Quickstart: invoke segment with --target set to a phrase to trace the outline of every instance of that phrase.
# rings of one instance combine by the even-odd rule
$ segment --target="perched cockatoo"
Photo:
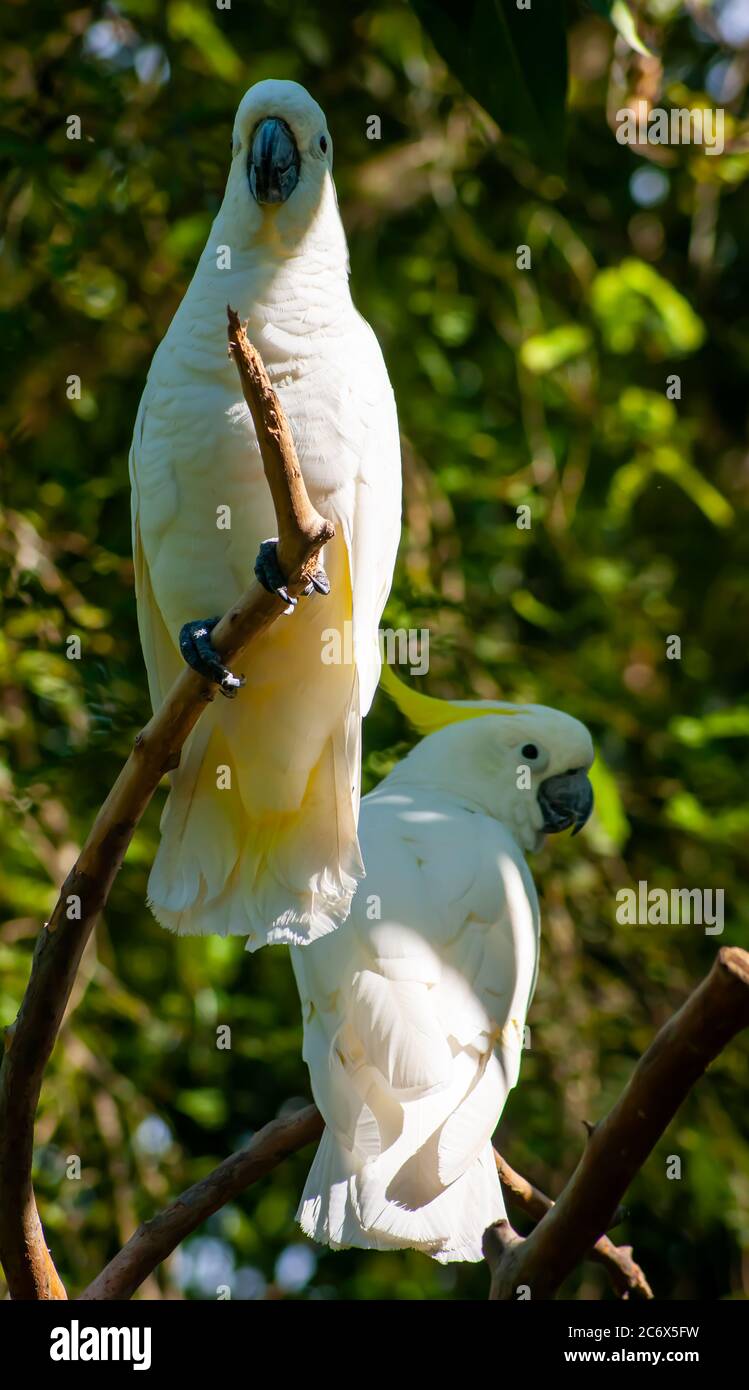
[[[270,941],[308,942],[345,919],[362,868],[357,838],[361,718],[370,705],[379,676],[378,623],[391,583],[400,527],[400,449],[394,398],[377,340],[352,304],[346,243],[332,178],[332,142],[322,110],[304,89],[294,82],[265,81],[248,90],[236,114],[227,189],[193,279],[153,361],[137,417],[130,459],[134,548],[139,624],[152,701],[157,708],[186,659],[237,699],[213,701],[183,751],[161,822],[161,842],[149,881],[149,900],[158,921],[179,933],[243,934],[250,950]],[[210,644],[211,619],[225,611],[248,586],[259,547],[258,577],[269,588],[284,592],[273,545],[274,514],[252,422],[226,347],[226,303],[248,321],[248,336],[260,352],[288,417],[311,502],[336,526],[336,539],[326,546],[314,593],[252,645],[241,663],[245,685],[222,666]]]
[[[481,1259],[484,1230],[505,1212],[490,1140],[519,1072],[525,1021],[538,973],[539,903],[524,855],[541,847],[545,832],[581,828],[592,810],[593,794],[586,772],[594,759],[590,734],[576,719],[546,706],[436,701],[409,691],[386,670],[382,682],[425,737],[362,803],[359,829],[367,875],[346,922],[335,935],[291,952],[304,1020],[304,1050],[314,1097],[327,1124],[303,1194],[298,1218],[306,1235],[335,1247],[417,1248],[441,1262]]]

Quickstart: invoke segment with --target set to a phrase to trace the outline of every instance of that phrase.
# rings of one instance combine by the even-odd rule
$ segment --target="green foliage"
[[[589,723],[602,758],[595,770],[598,813],[582,836],[557,838],[532,862],[543,905],[542,961],[520,1082],[498,1136],[509,1160],[553,1194],[561,1189],[585,1142],[582,1123],[605,1114],[652,1035],[711,964],[718,943],[747,943],[747,683],[746,377],[749,353],[745,88],[729,98],[735,146],[716,158],[689,147],[652,152],[619,146],[605,118],[615,82],[618,106],[640,79],[638,54],[613,55],[614,27],[586,7],[573,12],[566,182],[486,121],[432,47],[425,2],[423,30],[408,5],[276,0],[219,11],[199,0],[124,0],[117,13],[20,0],[4,9],[3,223],[0,286],[5,484],[2,680],[0,1023],[12,1021],[24,988],[36,933],[149,708],[132,591],[127,462],[130,434],[150,359],[179,302],[224,189],[232,116],[245,87],[268,74],[304,81],[326,110],[335,142],[337,186],[350,240],[354,297],[382,341],[399,404],[405,455],[405,524],[399,567],[384,623],[431,631],[428,694],[537,700],[566,709]],[[140,826],[82,970],[43,1092],[37,1134],[36,1179],[47,1237],[72,1292],[81,1289],[135,1226],[275,1115],[308,1099],[298,1004],[285,951],[245,954],[238,940],[176,940],[157,927],[144,905],[162,798]],[[617,1240],[631,1242],[661,1298],[745,1297],[740,1253],[749,1233],[746,1044],[735,1043],[697,1087],[634,1184]],[[236,1297],[484,1298],[483,1268],[440,1268],[416,1253],[321,1252],[311,1268],[293,1215],[312,1154],[300,1153],[214,1218],[142,1290],[146,1296],[210,1297],[228,1274]],[[651,2],[640,30],[662,63],[663,92],[701,96],[716,84],[726,52],[664,0]],[[619,927],[614,894],[643,878],[653,887],[724,888],[727,930],[717,941],[694,927]],[[408,748],[412,734],[383,694],[365,725],[365,786],[372,787]],[[482,37],[480,55],[514,99],[492,113],[512,136],[518,76],[539,70]],[[602,1270],[588,1265],[567,1283],[570,1296],[609,1297]],[[560,141],[559,90],[550,79],[544,112],[550,154]],[[471,96],[481,98],[456,49],[437,44]],[[654,201],[638,194],[642,172],[661,174]],[[683,1180],[665,1180],[669,1153],[683,1156]],[[81,1181],[64,1177],[69,1154],[82,1157]],[[67,115],[81,115],[82,140],[67,140]],[[382,141],[366,139],[369,114],[381,115]],[[532,269],[517,269],[517,246],[532,247]],[[682,637],[682,660],[666,659],[671,634]],[[81,661],[66,657],[69,636],[81,636]],[[231,1050],[216,1047],[220,1026],[232,1027]],[[531,506],[531,529],[516,526],[519,505]],[[69,376],[81,377],[81,400],[67,398]],[[679,374],[681,398],[666,398],[666,381]]]
[[[564,5],[557,0],[536,0],[532,6],[519,7],[515,0],[412,0],[412,5],[441,56],[469,94],[479,102],[505,132],[519,138],[537,159],[555,169],[564,165],[565,106],[567,81],[567,53]]]
[[[648,57],[652,56],[651,50],[645,45],[638,32],[636,22],[630,5],[624,0],[590,0],[592,7],[608,18],[632,49],[644,56]]]

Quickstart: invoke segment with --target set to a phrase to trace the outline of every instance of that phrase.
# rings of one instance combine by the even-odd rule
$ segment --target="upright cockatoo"
[[[236,114],[227,189],[193,279],[153,361],[137,417],[130,459],[134,548],[139,623],[152,701],[157,708],[180,669],[181,654],[236,700],[218,700],[206,711],[183,752],[161,823],[161,842],[149,881],[149,901],[160,923],[181,933],[241,934],[251,950],[268,941],[306,942],[335,927],[347,914],[361,866],[357,837],[361,717],[368,710],[379,676],[378,623],[391,582],[400,527],[400,455],[395,403],[379,345],[350,299],[347,249],[332,178],[332,142],[322,110],[304,89],[294,82],[265,81],[248,90]],[[242,663],[245,686],[221,665],[210,645],[210,618],[225,611],[248,586],[255,556],[276,525],[253,425],[226,348],[226,303],[236,308],[261,354],[288,418],[311,501],[336,527],[336,538],[324,550],[325,570],[316,576],[318,590],[253,644]],[[264,545],[257,574],[269,589],[283,585],[272,545]]]
[[[304,1015],[304,1051],[315,1099],[327,1125],[305,1187],[298,1218],[308,1236],[337,1247],[418,1248],[441,1262],[481,1259],[483,1231],[505,1213],[490,1140],[519,1071],[525,1020],[538,973],[539,903],[524,854],[540,847],[545,832],[582,827],[592,810],[593,794],[586,772],[594,758],[590,734],[575,718],[545,706],[435,701],[408,691],[386,670],[384,683],[418,728],[429,733],[362,803],[359,829],[367,876],[354,901],[350,917],[334,936],[291,952]]]

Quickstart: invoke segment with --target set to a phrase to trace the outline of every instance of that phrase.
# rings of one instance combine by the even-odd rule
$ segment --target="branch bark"
[[[525,1240],[521,1239],[505,1220],[488,1229],[483,1248],[492,1273],[490,1299],[513,1300],[522,1285],[534,1300],[551,1298],[569,1273],[605,1230],[625,1191],[698,1078],[738,1032],[749,1025],[749,953],[733,946],[721,948],[708,976],[689,997],[679,1012],[663,1027],[637,1065],[627,1086],[610,1113],[594,1129],[579,1164],[560,1197]]]
[[[157,1216],[142,1225],[79,1297],[83,1302],[128,1299],[158,1265],[203,1221],[281,1163],[286,1157],[320,1137],[324,1127],[322,1116],[313,1104],[294,1114],[269,1123],[255,1135],[246,1147],[227,1158],[203,1179],[189,1188]]]
[[[587,1258],[601,1264],[605,1269],[612,1287],[618,1297],[624,1299],[632,1297],[649,1300],[653,1298],[653,1292],[640,1266],[634,1261],[632,1246],[617,1246],[604,1234],[587,1253]],[[536,1223],[540,1222],[554,1206],[554,1201],[510,1166],[495,1148],[494,1156],[501,1183],[508,1198],[531,1218]]]
[[[0,1079],[0,1254],[12,1299],[61,1299],[67,1296],[48,1252],[36,1206],[31,1176],[35,1117],[45,1068],[57,1036],[85,945],[108,896],[137,824],[165,773],[178,765],[181,748],[206,705],[215,697],[215,687],[186,666],[161,707],[137,736],[130,756],[99,813],[81,854],[66,879],[52,915],[38,935],[29,980],[17,1019],[6,1031]],[[314,509],[307,494],[288,424],[258,354],[249,342],[235,311],[227,309],[229,346],[256,429],[265,473],[277,515],[279,539],[278,556],[290,596],[300,595],[315,568],[323,545],[333,537],[334,527]],[[212,642],[227,664],[283,614],[285,603],[255,581],[212,631]],[[80,918],[67,918],[70,897],[80,899]]]
[[[140,1226],[104,1269],[78,1297],[78,1301],[103,1301],[128,1299],[156,1268],[207,1218],[275,1168],[290,1155],[321,1137],[325,1124],[316,1106],[311,1105],[291,1116],[270,1122],[257,1133],[246,1147],[224,1160],[204,1178],[185,1191],[160,1213]],[[508,1196],[532,1219],[539,1220],[553,1205],[552,1201],[512,1168],[495,1149],[495,1158],[500,1179]],[[645,1277],[634,1261],[627,1261],[625,1254],[604,1238],[589,1257],[596,1258],[599,1245],[616,1290],[625,1298],[635,1289],[641,1297],[652,1297]]]

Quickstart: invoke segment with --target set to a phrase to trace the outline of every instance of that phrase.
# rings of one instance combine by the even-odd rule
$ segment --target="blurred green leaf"
[[[691,716],[676,717],[670,724],[670,731],[682,742],[691,747],[699,747],[714,739],[745,737],[749,736],[749,706],[742,706],[731,709],[715,710],[701,717]]]
[[[212,1129],[218,1128],[225,1123],[227,1115],[227,1101],[222,1092],[214,1088],[196,1088],[182,1091],[174,1099],[175,1108],[188,1116],[203,1128]]]
[[[621,850],[629,838],[630,828],[615,778],[601,756],[600,752],[596,752],[595,760],[589,774],[594,793],[594,809],[595,819],[603,830],[606,838],[614,849]]]
[[[592,286],[591,307],[599,323],[608,347],[615,353],[628,353],[646,336],[665,353],[685,355],[701,347],[705,334],[704,325],[685,297],[651,266],[640,260],[629,257],[616,266],[599,271]]]
[[[653,56],[651,51],[640,38],[631,6],[624,0],[590,0],[592,7],[603,15],[607,17],[632,49],[644,56],[649,57]]]
[[[520,359],[529,371],[537,375],[546,374],[585,351],[590,344],[591,335],[588,329],[581,325],[565,324],[552,329],[545,334],[532,336],[524,341],[520,349]]]
[[[714,525],[720,527],[726,527],[732,523],[734,516],[733,508],[711,483],[705,479],[680,451],[662,445],[652,453],[652,463],[656,470],[676,482]]]
[[[191,0],[174,0],[169,6],[169,31],[175,39],[187,39],[200,53],[210,70],[223,80],[236,81],[242,77],[242,61],[213,17],[204,6]]]

